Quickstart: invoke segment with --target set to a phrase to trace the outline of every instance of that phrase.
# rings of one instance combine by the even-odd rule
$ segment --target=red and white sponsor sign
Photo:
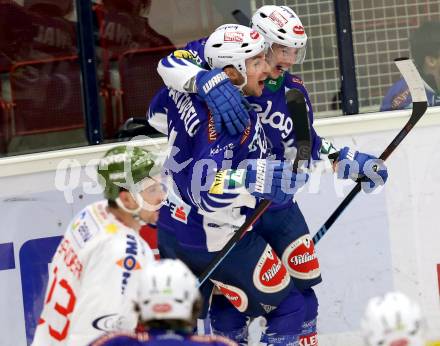
[[[269,16],[269,17],[278,27],[282,28],[288,21],[281,13],[277,11],[273,11]]]
[[[298,35],[303,35],[305,32],[304,27],[299,25],[297,25],[293,27],[293,32]]]
[[[290,275],[299,279],[314,279],[320,276],[320,272],[319,263],[315,251],[313,242],[309,234],[306,234],[292,242],[285,250],[282,257],[283,264],[285,264]]]
[[[248,306],[248,298],[245,292],[237,287],[230,285],[225,284],[221,282],[211,279],[211,280],[226,298],[241,312],[245,312]]]
[[[245,33],[239,32],[225,32],[224,35],[224,42],[243,42],[244,34]]]
[[[287,272],[286,268],[270,246],[271,245],[267,245],[258,262],[253,274],[253,281],[255,286],[261,291],[267,293],[272,293],[280,291],[286,287],[290,283],[290,278]]]
[[[256,30],[252,30],[250,34],[250,36],[253,40],[257,40],[258,39],[260,35],[259,34]]]
[[[315,332],[308,335],[302,336],[300,336],[300,346],[318,346],[318,337],[316,332]]]

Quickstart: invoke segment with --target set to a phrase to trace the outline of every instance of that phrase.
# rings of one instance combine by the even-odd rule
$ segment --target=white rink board
[[[440,220],[438,205],[440,198],[440,129],[440,109],[432,110],[420,127],[416,128],[390,158],[388,162],[390,177],[384,190],[379,194],[358,196],[317,246],[324,280],[317,289],[320,305],[320,346],[342,346],[363,345],[359,336],[359,320],[368,298],[393,289],[402,290],[421,303],[432,331],[440,331],[440,307],[437,266],[440,262],[440,233],[436,230]],[[15,261],[15,268],[4,269],[5,264],[0,262],[0,346],[26,345],[25,319],[22,284],[23,278],[29,280],[29,267],[21,266],[20,255],[24,258],[32,241],[60,235],[74,214],[87,204],[102,197],[98,194],[88,194],[84,192],[93,190],[92,180],[82,167],[73,170],[80,172],[77,188],[72,192],[73,204],[66,203],[63,193],[55,189],[55,167],[62,158],[76,158],[80,164],[101,156],[109,145],[3,159],[0,159],[0,215],[2,222],[0,237],[0,260],[2,244],[11,244]],[[388,144],[407,119],[408,112],[401,112],[322,120],[315,122],[318,133],[333,138],[338,146],[348,145],[364,151],[379,154]],[[334,182],[331,173],[321,175],[314,174],[308,186],[297,198],[313,233],[318,229],[343,198],[337,196],[337,190],[343,188],[346,194],[350,190],[345,181]],[[42,287],[33,288],[35,292],[43,291]]]

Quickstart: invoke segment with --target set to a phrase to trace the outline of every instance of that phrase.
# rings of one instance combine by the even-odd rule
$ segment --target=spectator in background
[[[134,307],[139,317],[139,326],[147,332],[127,333],[115,333],[104,335],[89,345],[92,346],[140,346],[144,345],[159,346],[186,345],[191,346],[204,345],[227,346],[235,346],[235,342],[220,336],[198,336],[192,334],[202,305],[202,298],[196,286],[196,278],[184,263],[179,260],[166,259],[146,267],[145,272],[140,278],[137,302]]]
[[[148,17],[151,6],[151,0],[102,0],[102,5],[95,5],[94,9],[98,20],[100,45],[102,49],[108,50],[109,60],[118,59],[119,55],[131,49],[148,48],[167,46],[173,46],[172,42],[166,37],[156,32],[149,24]]]
[[[73,0],[24,0],[24,8],[29,14],[31,23],[36,33],[33,39],[32,46],[31,60],[35,60],[56,57],[70,56],[77,54],[77,49],[76,30],[75,23],[68,19],[72,16],[73,10]]]
[[[31,20],[29,15],[24,8],[12,0],[0,0],[0,73],[9,72],[10,67],[16,62],[26,60],[30,55],[30,51],[33,39],[37,34],[36,30],[31,24]]]
[[[426,22],[414,31],[410,38],[411,54],[420,73],[425,82],[426,92],[429,106],[440,106],[440,22]],[[388,91],[382,103],[380,110],[386,111],[409,108],[411,106],[412,100],[408,87],[404,79],[399,79]]]

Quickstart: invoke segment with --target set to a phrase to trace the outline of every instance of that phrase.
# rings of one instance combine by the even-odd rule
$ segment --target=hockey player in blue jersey
[[[295,130],[286,105],[285,92],[291,89],[298,89],[304,94],[309,111],[310,123],[313,123],[313,111],[309,96],[302,80],[286,71],[293,65],[304,61],[307,38],[303,25],[295,13],[287,6],[263,6],[253,15],[251,26],[264,36],[268,47],[267,60],[271,68],[270,78],[266,80],[262,96],[246,98],[257,111],[273,152],[280,159],[292,159],[296,154]],[[256,225],[256,231],[281,255],[284,263],[296,286],[302,290],[307,310],[301,334],[305,344],[316,345],[316,331],[317,299],[311,287],[321,281],[319,265],[305,220],[296,203],[290,201],[284,204],[274,205],[262,217],[260,223]],[[231,83],[226,79],[216,88],[210,90],[211,95],[204,92],[203,83],[222,72],[216,69],[210,70],[204,55],[205,38],[188,44],[184,50],[177,51],[172,55],[163,59],[159,65],[158,70],[167,85],[178,90],[197,92],[205,99],[210,99],[208,105],[219,102],[211,108],[220,108],[223,103],[230,103],[234,100],[242,102],[239,98],[229,98],[226,102],[221,86],[227,87]],[[211,317],[214,331],[232,337],[246,334],[246,316],[240,316],[221,298],[216,297],[212,300]],[[312,127],[312,159],[317,160],[328,154],[336,155],[338,160],[359,165],[361,174],[366,173],[367,161],[376,161],[373,156],[353,151],[345,147],[338,153],[332,144],[318,136]],[[378,174],[369,174],[372,189],[384,183],[387,177],[386,169],[381,163]],[[160,117],[165,116],[154,103],[148,113],[152,123],[160,123]],[[225,127],[228,132],[231,126],[223,118],[219,117],[213,121],[215,125],[224,122],[225,126],[215,126],[221,130]],[[342,178],[350,178],[345,165],[338,165],[338,175]],[[212,112],[214,118],[219,112]],[[167,232],[161,232],[162,237]],[[234,118],[228,115],[227,119]]]
[[[269,199],[278,204],[288,203],[299,188],[305,184],[308,175],[292,173],[291,161],[269,159],[270,151],[261,123],[254,110],[250,108],[248,125],[243,133],[231,135],[226,130],[219,134],[215,129],[212,113],[208,111],[207,105],[199,95],[182,93],[173,89],[164,89],[154,98],[150,108],[157,115],[166,116],[168,139],[172,155],[166,164],[178,196],[168,195],[167,208],[161,209],[158,225],[160,230],[167,229],[176,239],[179,245],[176,250],[178,256],[199,276],[217,252],[221,250],[234,233],[244,222],[247,215],[252,212],[261,198]],[[265,316],[267,324],[263,339],[268,343],[280,345],[297,343],[305,312],[302,294],[296,289],[276,251],[256,232],[248,232],[212,274],[210,280],[243,316]],[[202,88],[207,93],[228,78],[238,88],[247,96],[261,96],[270,69],[265,60],[265,40],[257,31],[236,24],[222,26],[209,37],[204,48],[204,54],[211,68],[223,71],[205,82]],[[239,335],[232,335],[236,340],[243,341]]]
[[[414,31],[410,38],[410,42],[411,54],[420,73],[425,82],[425,89],[429,106],[440,106],[440,38],[439,34],[440,30],[440,22],[426,22]],[[409,89],[403,77],[393,85],[388,91],[382,102],[380,111],[388,111],[409,108],[411,108],[412,100]]]
[[[94,341],[90,346],[172,346],[176,345],[197,346],[209,345],[218,346],[235,346],[236,343],[224,337],[218,336],[201,336],[193,335],[192,332],[195,326],[197,317],[202,305],[200,293],[196,287],[196,279],[188,267],[179,260],[166,259],[155,263],[142,269],[144,272],[140,279],[138,298],[133,307],[139,316],[139,327],[145,331],[136,333],[130,332],[116,332],[105,335]]]

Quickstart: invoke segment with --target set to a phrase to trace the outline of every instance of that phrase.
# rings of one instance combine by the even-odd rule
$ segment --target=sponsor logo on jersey
[[[250,36],[253,40],[257,40],[258,39],[260,35],[259,34],[256,30],[252,30],[250,34]]]
[[[225,32],[224,35],[224,42],[243,42],[244,34],[245,33],[239,32]]]
[[[285,250],[282,257],[282,261],[287,267],[289,274],[294,278],[306,280],[315,279],[320,276],[320,272],[319,263],[315,251],[313,242],[309,234],[306,234],[292,242]]]
[[[223,194],[224,190],[224,187],[227,174],[227,170],[221,170],[217,172],[215,176],[214,181],[209,190],[209,193],[214,194]]]
[[[90,240],[97,231],[98,229],[94,220],[90,215],[87,210],[84,210],[74,222],[72,222],[71,229],[71,233],[78,246],[82,248],[86,242]]]
[[[134,270],[140,270],[141,267],[136,258],[138,251],[137,241],[135,236],[127,233],[126,238],[126,251],[125,249],[126,256],[120,259],[115,263],[123,269],[121,287],[121,293],[124,294],[128,281],[131,276],[131,272]]]
[[[273,102],[269,100],[266,102],[267,106],[264,110],[262,105],[255,104],[257,113],[262,124],[271,126],[271,127],[280,131],[282,139],[286,139],[292,131],[293,127],[293,121],[289,116],[284,113],[277,111],[272,112]]]
[[[228,143],[228,144],[222,147],[221,147],[218,145],[210,150],[210,156],[213,156],[218,154],[226,150],[230,150],[234,149],[235,146],[234,143]]]
[[[107,314],[109,315],[104,315],[99,317],[95,319],[92,323],[93,328],[97,329],[97,330],[109,332],[117,330],[120,330],[123,324],[124,318],[124,317],[118,314]]]
[[[269,16],[270,19],[280,28],[282,28],[288,21],[281,13],[275,10]]]
[[[293,32],[298,35],[304,35],[305,31],[303,26],[297,25],[293,27]]]
[[[410,95],[410,93],[409,89],[405,89],[404,91],[398,94],[393,98],[392,103],[392,109],[400,109],[403,103],[405,103],[405,102]]]
[[[260,258],[254,271],[253,276],[253,282],[256,288],[263,292],[267,293],[271,293],[278,292],[287,287],[290,281],[290,278],[285,267],[281,261],[269,245],[267,245]]]
[[[68,239],[64,238],[60,244],[57,251],[57,255],[61,256],[65,265],[72,273],[79,280],[83,269],[83,266],[76,253],[74,248]]]
[[[226,298],[241,312],[245,312],[248,306],[248,298],[245,292],[239,288],[234,286],[225,284],[221,282],[210,279],[217,287]]]
[[[244,131],[242,137],[240,141],[240,145],[241,145],[249,138],[251,131],[251,125],[249,124]]]
[[[304,84],[303,80],[297,77],[292,77],[292,82],[295,83],[299,84],[303,86],[304,86]]]
[[[318,339],[317,332],[315,332],[304,336],[300,336],[300,346],[317,346],[318,344]]]
[[[172,217],[176,220],[181,222],[187,224],[188,218],[189,212],[190,214],[191,207],[179,198],[172,192],[170,190],[170,192],[167,197],[167,198],[164,202],[165,205],[169,207],[170,213]]]
[[[208,111],[208,141],[211,143],[217,140],[217,133],[216,133],[214,121],[211,111]]]

